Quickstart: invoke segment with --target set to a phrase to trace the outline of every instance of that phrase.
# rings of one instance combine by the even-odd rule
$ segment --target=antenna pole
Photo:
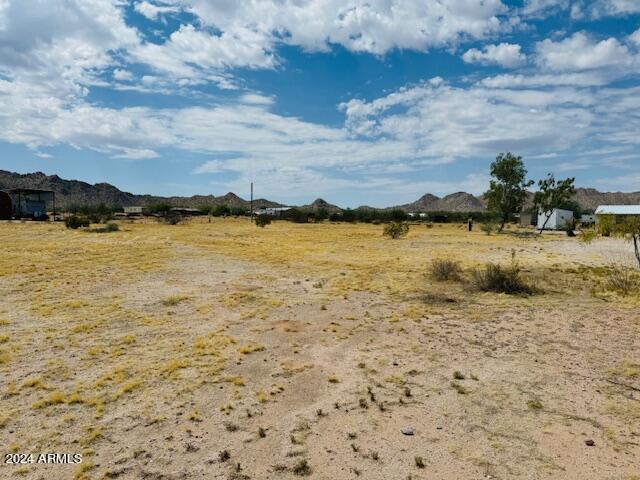
[[[254,212],[253,205],[253,182],[251,182],[251,196],[250,205],[251,221],[253,221]]]

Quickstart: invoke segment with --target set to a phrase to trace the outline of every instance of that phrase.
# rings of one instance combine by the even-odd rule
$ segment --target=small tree
[[[409,229],[409,225],[405,222],[392,222],[384,226],[383,235],[388,236],[393,239],[397,239],[407,235]]]
[[[271,224],[271,218],[267,215],[265,214],[255,215],[255,222],[256,226],[263,228],[267,225]]]
[[[554,210],[569,202],[570,198],[575,194],[575,189],[574,184],[575,178],[570,178],[556,181],[553,174],[549,173],[547,178],[543,179],[538,182],[539,191],[534,194],[534,206],[545,215],[545,220],[543,224],[540,228],[540,235],[543,232]]]
[[[527,170],[525,169],[522,157],[513,155],[509,152],[505,154],[499,154],[491,165],[490,172],[493,178],[490,182],[490,186],[488,191],[485,195],[488,201],[489,210],[496,213],[500,219],[500,224],[499,231],[502,231],[506,222],[511,218],[514,213],[520,211],[524,204],[526,197],[526,188],[533,184],[533,181],[526,181]]]
[[[611,235],[627,239],[633,244],[635,257],[640,268],[640,218],[633,216],[629,216],[625,219],[623,221],[617,222],[615,216],[611,215],[599,215],[597,227],[599,232],[604,235]]]

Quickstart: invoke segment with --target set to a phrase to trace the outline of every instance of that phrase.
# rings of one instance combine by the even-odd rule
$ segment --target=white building
[[[573,221],[574,216],[572,211],[561,209],[555,209],[549,213],[550,212],[538,213],[537,228],[542,229],[544,224],[544,230],[559,230],[564,229],[568,222]]]
[[[261,207],[255,211],[255,214],[259,215],[280,216],[285,212],[291,209],[291,207]]]
[[[124,214],[129,215],[135,216],[136,215],[145,215],[149,212],[148,211],[147,207],[141,206],[127,206],[123,207]]]
[[[598,206],[595,212],[596,216],[601,215],[629,216],[640,216],[640,205],[602,205]]]

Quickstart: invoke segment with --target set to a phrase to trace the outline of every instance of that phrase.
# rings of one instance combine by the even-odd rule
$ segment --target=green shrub
[[[438,281],[458,280],[461,275],[461,268],[459,262],[447,259],[433,259],[430,268],[430,273],[432,278]]]
[[[472,272],[472,285],[480,291],[510,294],[530,294],[534,293],[534,289],[525,282],[521,277],[520,272],[520,268],[515,258],[515,252],[512,250],[512,259],[511,264],[507,267],[492,263],[487,263],[484,269],[477,269]]]
[[[89,227],[90,223],[89,219],[81,217],[75,215],[71,215],[64,220],[65,225],[67,229],[77,229],[81,227]]]
[[[254,220],[256,225],[257,226],[263,228],[267,225],[271,224],[271,217],[265,214],[259,214],[261,215],[256,215]]]
[[[409,227],[408,223],[404,222],[392,222],[384,226],[383,235],[387,236],[393,239],[397,239],[407,235],[408,231],[409,231]]]

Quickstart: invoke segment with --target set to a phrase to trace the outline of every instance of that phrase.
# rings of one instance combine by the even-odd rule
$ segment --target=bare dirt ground
[[[413,225],[407,239],[383,239],[379,225],[275,223],[261,230],[242,219],[180,225],[122,224],[119,232],[102,234],[66,230],[60,225],[3,223],[0,227],[0,445],[5,453],[83,453],[81,465],[0,464],[0,479],[291,479],[306,475],[319,479],[640,479],[640,298],[637,293],[623,297],[607,288],[607,264],[631,251],[626,243],[603,238],[586,247],[565,236],[485,235],[454,226]],[[545,292],[526,297],[474,292],[465,281],[437,282],[427,275],[432,258],[454,258],[468,271],[487,261],[508,262],[514,250],[527,280]]]

